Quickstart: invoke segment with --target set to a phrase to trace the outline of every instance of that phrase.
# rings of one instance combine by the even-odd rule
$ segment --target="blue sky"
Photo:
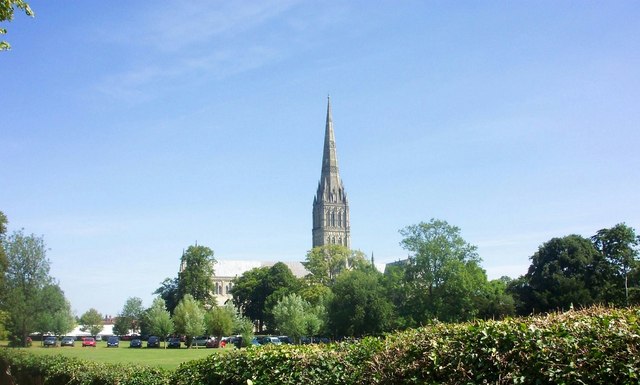
[[[340,172],[350,199],[352,246],[385,263],[406,256],[398,229],[437,217],[461,228],[464,239],[477,246],[489,278],[523,275],[536,248],[553,237],[575,233],[587,236],[621,221],[640,229],[639,189],[640,57],[640,3],[632,1],[447,2],[443,1],[271,1],[251,2],[201,1],[110,1],[56,2],[32,0],[35,19],[18,14],[12,23],[3,23],[13,50],[0,54],[0,70],[3,75],[0,132],[0,209],[9,217],[9,231],[20,229],[45,237],[52,270],[78,315],[91,307],[115,316],[129,296],[140,296],[147,306],[163,278],[176,276],[181,251],[195,242],[211,247],[219,259],[302,260],[311,244],[311,207],[320,174],[327,94],[331,96]]]

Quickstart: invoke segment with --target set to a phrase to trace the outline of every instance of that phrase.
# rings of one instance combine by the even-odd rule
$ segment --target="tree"
[[[174,323],[169,313],[166,309],[164,299],[157,297],[159,298],[154,299],[152,306],[146,312],[145,318],[149,333],[161,337],[164,342],[164,346],[166,349],[166,336],[170,334],[174,331]]]
[[[40,294],[39,302],[40,306],[40,314],[37,320],[37,328],[43,333],[51,333],[57,336],[61,336],[71,331],[75,326],[75,319],[72,313],[70,304],[65,297],[64,293],[57,284],[52,283],[44,287]]]
[[[212,279],[214,275],[214,270],[213,266],[216,261],[213,256],[214,252],[210,248],[203,246],[196,245],[194,246],[189,246],[182,257],[182,268],[178,275],[178,298],[183,299],[185,295],[189,294],[196,300],[208,307],[215,305],[215,298],[213,295],[214,285]]]
[[[591,239],[595,247],[600,253],[602,258],[612,266],[614,270],[614,275],[613,280],[623,281],[624,291],[624,304],[629,306],[629,276],[632,270],[638,266],[638,246],[640,243],[640,237],[637,236],[634,229],[625,225],[624,223],[620,223],[609,229],[600,229]]]
[[[4,277],[8,265],[7,258],[5,252],[4,241],[7,228],[6,226],[8,222],[6,217],[3,212],[0,211],[0,288],[3,287]],[[0,293],[0,304],[2,304],[2,296]]]
[[[334,296],[329,306],[328,315],[329,327],[334,336],[353,336],[358,337],[366,335],[378,335],[390,328],[393,312],[392,305],[386,297],[383,285],[381,283],[381,274],[373,271],[367,272],[355,270],[340,274],[332,288]]]
[[[121,335],[126,335],[130,333],[137,333],[139,332],[144,312],[142,301],[139,297],[129,297],[125,303],[122,310],[117,317],[116,323],[114,326],[114,333]]]
[[[167,278],[161,283],[161,287],[156,290],[153,294],[159,295],[164,301],[166,307],[170,314],[173,314],[174,310],[177,305],[179,301],[178,294],[178,278]]]
[[[485,319],[502,319],[505,317],[515,315],[515,301],[512,295],[507,292],[507,286],[511,283],[512,279],[506,276],[504,276],[498,279],[489,281],[479,299],[478,310],[479,310],[478,317]]]
[[[473,318],[477,313],[475,305],[478,296],[486,282],[486,275],[479,265],[480,261],[476,247],[468,243],[461,237],[459,228],[449,225],[446,221],[431,219],[429,223],[422,222],[416,225],[411,225],[399,231],[403,238],[401,246],[412,253],[405,267],[405,281],[401,312],[409,326],[423,323],[434,318],[445,321],[462,321]]]
[[[222,336],[232,334],[235,316],[235,311],[233,307],[228,305],[223,306],[215,306],[208,311],[205,317],[206,330],[209,334],[217,337],[218,342],[221,340]]]
[[[520,309],[520,313],[541,312],[568,309],[573,306],[589,306],[595,302],[591,291],[597,291],[598,287],[592,287],[591,282],[594,261],[598,259],[598,253],[590,240],[578,235],[571,235],[561,238],[554,238],[540,246],[538,250],[531,258],[531,264],[527,273],[516,291],[524,308]]]
[[[190,349],[193,337],[201,335],[205,329],[204,324],[204,311],[201,307],[200,303],[189,294],[186,294],[175,309],[173,318],[175,325],[176,332],[186,335],[187,345]]]
[[[79,324],[81,325],[80,331],[89,332],[91,336],[96,336],[102,331],[103,327],[103,318],[101,314],[95,309],[91,308],[82,315],[79,320]]]
[[[369,264],[365,257],[364,253],[358,250],[351,251],[346,246],[332,244],[315,247],[307,253],[306,260],[303,264],[310,273],[308,277],[311,281],[323,284],[328,286],[334,283],[338,275],[344,271],[356,268],[360,268]]]
[[[7,328],[11,335],[11,339],[13,343],[25,346],[29,334],[37,331],[38,321],[42,315],[41,292],[53,281],[49,275],[50,264],[46,256],[46,247],[43,239],[32,234],[27,236],[20,230],[9,236],[3,244],[7,260],[6,272],[2,290],[3,295],[2,309],[8,313],[8,321]]]
[[[24,11],[26,15],[34,18],[35,14],[30,7],[28,3],[23,0],[4,0],[0,2],[0,22],[7,21],[12,21],[14,16],[14,8],[20,9]],[[11,47],[9,43],[5,41],[0,41],[0,51],[9,50]],[[0,28],[0,35],[6,34],[7,30],[3,28]]]
[[[298,294],[291,294],[284,297],[277,303],[273,309],[273,313],[276,327],[282,333],[292,337],[297,343],[301,336],[307,335],[311,336],[315,335],[319,331],[323,324],[321,316],[319,313],[319,308],[313,308],[309,303],[305,301]]]
[[[237,315],[234,320],[233,329],[233,333],[240,335],[242,339],[241,346],[245,347],[250,346],[252,340],[254,336],[253,329],[254,331],[254,324],[249,318],[242,316]]]
[[[270,267],[255,268],[246,272],[241,276],[235,279],[231,292],[233,296],[233,301],[236,308],[249,318],[257,323],[259,332],[263,330],[265,324],[273,321],[271,310],[278,300],[286,295],[294,292],[298,289],[300,284],[286,264],[279,262]]]

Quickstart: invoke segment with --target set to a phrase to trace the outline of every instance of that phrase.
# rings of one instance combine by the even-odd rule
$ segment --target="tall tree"
[[[79,320],[79,324],[81,325],[81,331],[88,332],[93,336],[97,336],[101,332],[103,328],[103,318],[101,314],[95,309],[91,308],[82,315]]]
[[[524,306],[520,311],[521,313],[554,311],[560,309],[567,309],[573,306],[587,306],[595,303],[591,292],[598,289],[590,286],[593,262],[598,258],[598,253],[590,240],[578,235],[570,235],[562,238],[554,238],[543,244],[531,258],[531,264],[528,271],[518,289],[519,296]]]
[[[270,267],[255,268],[246,272],[241,276],[235,279],[232,291],[234,306],[244,315],[257,323],[259,331],[262,331],[266,324],[273,321],[271,310],[279,300],[286,295],[294,292],[298,289],[300,284],[286,264],[279,262]]]
[[[321,246],[315,247],[309,251],[306,256],[306,261],[302,263],[310,273],[308,278],[314,282],[323,284],[328,286],[334,283],[338,275],[344,271],[361,268],[370,265],[363,252],[356,250],[351,250],[344,246],[335,244]]]
[[[635,230],[622,222],[609,229],[605,228],[600,230],[591,238],[596,248],[604,259],[611,264],[614,269],[616,277],[623,282],[624,290],[624,303],[629,306],[629,276],[632,270],[638,267],[638,247],[640,243],[640,237],[636,235]]]
[[[204,311],[201,307],[201,304],[189,294],[186,294],[179,303],[175,310],[173,318],[176,331],[186,336],[187,346],[190,349],[193,337],[201,335],[204,331],[205,327],[204,322]]]
[[[7,228],[6,226],[8,222],[6,217],[2,211],[0,211],[0,289],[2,286],[4,281],[4,277],[8,262],[7,263],[7,258],[5,252],[4,244],[5,236]],[[2,296],[0,293],[0,304],[2,304]]]
[[[165,349],[166,347],[166,337],[174,331],[174,323],[169,313],[166,309],[164,300],[159,297],[154,300],[152,305],[146,312],[145,319],[148,330],[151,335],[158,336],[163,339]]]
[[[75,326],[75,319],[72,313],[70,304],[65,297],[63,291],[57,284],[51,283],[43,288],[40,294],[39,302],[40,306],[40,314],[37,320],[37,326],[39,330],[44,333],[52,333],[57,336],[61,336],[73,330]]]
[[[160,287],[153,293],[158,295],[164,300],[167,310],[172,314],[179,301],[178,292],[178,277],[171,279],[172,278],[167,278],[162,282]]]
[[[235,311],[233,307],[228,305],[223,306],[215,306],[208,311],[205,317],[206,330],[209,334],[217,337],[217,341],[220,342],[222,336],[232,334],[235,316]]]
[[[1,308],[9,314],[8,328],[13,343],[25,346],[29,334],[37,331],[37,323],[42,313],[41,294],[45,287],[52,282],[49,272],[50,264],[46,256],[46,247],[43,239],[34,235],[25,235],[21,229],[9,236],[3,244],[7,258],[7,266],[2,290],[4,297]]]
[[[27,2],[23,0],[2,0],[0,3],[0,22],[7,21],[12,21],[14,16],[14,12],[15,8],[21,9],[27,15],[31,17],[35,17],[35,13],[32,10]],[[0,41],[0,51],[9,50],[11,47],[9,43],[5,41]],[[3,28],[0,28],[0,35],[6,34],[7,30]]]
[[[462,238],[458,227],[449,225],[446,221],[431,219],[429,223],[423,222],[403,228],[399,233],[404,237],[400,244],[412,253],[405,267],[405,281],[401,312],[405,315],[408,326],[420,324],[434,318],[446,321],[462,321],[474,317],[477,313],[474,303],[477,295],[486,283],[486,275],[479,265],[480,261],[476,247],[468,243]]]
[[[129,297],[125,303],[122,310],[117,316],[116,325],[114,325],[114,332],[118,334],[125,335],[131,333],[139,333],[144,311],[142,300],[138,297]]]
[[[303,335],[314,336],[323,325],[323,320],[321,314],[317,314],[322,310],[313,307],[306,301],[296,294],[291,294],[284,297],[277,303],[273,309],[273,313],[276,327],[281,333],[285,334],[294,339],[297,343]]]
[[[213,250],[205,246],[196,245],[194,246],[189,246],[182,257],[182,263],[181,270],[178,275],[178,298],[183,299],[185,295],[189,294],[196,300],[208,307],[216,305],[213,294],[214,286],[212,278],[214,275],[214,263],[216,262]]]
[[[334,296],[329,305],[328,314],[329,327],[334,336],[351,336],[378,335],[390,329],[394,309],[388,299],[381,281],[382,277],[380,273],[372,271],[367,272],[355,270],[340,274],[332,288]]]

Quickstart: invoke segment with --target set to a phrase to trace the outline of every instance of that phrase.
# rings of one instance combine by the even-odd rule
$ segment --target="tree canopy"
[[[186,295],[190,295],[196,300],[206,306],[211,306],[215,305],[215,298],[213,295],[214,285],[212,279],[214,275],[214,268],[215,260],[213,250],[205,246],[198,245],[193,245],[188,247],[182,258],[182,268],[178,275],[178,298],[183,299]]]
[[[103,327],[103,318],[101,314],[94,308],[92,308],[87,311],[80,317],[79,322],[82,331],[89,332],[91,335],[96,336],[102,331]]]
[[[189,294],[186,294],[175,309],[173,319],[176,332],[183,334],[187,337],[187,346],[190,347],[193,337],[201,335],[205,331],[204,318],[205,313],[201,306],[202,305]]]
[[[0,22],[8,21],[12,21],[14,17],[14,13],[16,8],[24,11],[27,16],[34,17],[35,14],[26,1],[22,0],[4,0],[0,2]],[[9,43],[5,41],[0,41],[0,51],[9,50],[11,47]],[[0,28],[0,35],[3,35],[7,33],[7,30],[3,28]]]

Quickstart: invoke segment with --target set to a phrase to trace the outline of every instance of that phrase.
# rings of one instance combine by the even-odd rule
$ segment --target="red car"
[[[84,337],[82,341],[82,347],[90,346],[95,347],[96,347],[96,342],[94,338],[90,337]]]

